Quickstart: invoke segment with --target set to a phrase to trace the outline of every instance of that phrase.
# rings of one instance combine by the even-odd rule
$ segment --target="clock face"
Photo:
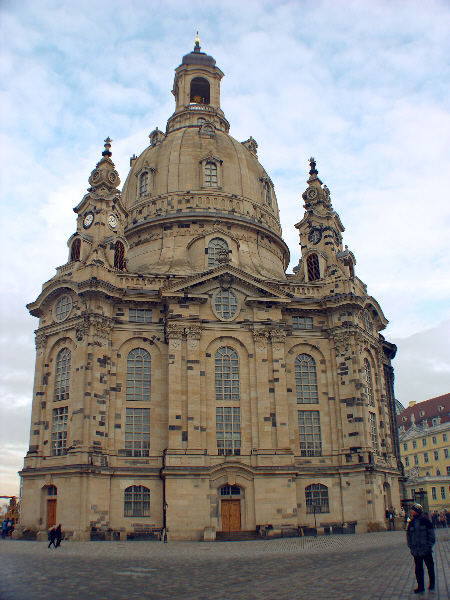
[[[92,212],[88,212],[84,218],[83,222],[83,226],[85,229],[89,228],[92,224],[94,220],[94,216]]]
[[[118,221],[117,217],[113,214],[110,214],[108,218],[108,223],[110,227],[114,229],[115,228],[117,227]]]
[[[307,192],[307,197],[310,199],[312,199],[316,197],[317,195],[317,190],[314,188],[309,188]]]
[[[321,240],[322,236],[322,234],[320,230],[316,228],[314,228],[310,231],[309,236],[309,238],[308,238],[311,243],[316,244]]]

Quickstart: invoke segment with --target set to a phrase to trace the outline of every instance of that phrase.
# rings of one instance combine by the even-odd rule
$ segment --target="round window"
[[[233,318],[237,314],[238,310],[238,300],[236,296],[233,291],[228,289],[226,290],[220,290],[216,295],[213,304],[214,311],[218,317],[224,319],[228,320]]]
[[[69,295],[65,295],[60,297],[55,306],[54,317],[55,315],[55,320],[60,322],[65,320],[70,314],[72,309],[72,300]]]

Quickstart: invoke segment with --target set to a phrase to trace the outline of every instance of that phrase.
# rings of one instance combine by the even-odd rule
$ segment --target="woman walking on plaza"
[[[424,569],[423,565],[424,561],[427,568],[429,579],[429,590],[435,589],[435,573],[432,549],[435,542],[435,534],[433,526],[430,520],[423,515],[423,507],[419,504],[414,504],[411,509],[411,515],[412,517],[407,526],[407,543],[415,562],[415,573],[418,586],[413,592],[420,593],[424,592]]]

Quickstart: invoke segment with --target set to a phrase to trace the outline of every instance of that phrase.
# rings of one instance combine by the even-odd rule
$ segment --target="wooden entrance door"
[[[240,500],[222,500],[221,503],[222,531],[241,531]]]
[[[53,527],[56,523],[56,512],[57,500],[55,499],[49,499],[47,502],[47,528]]]

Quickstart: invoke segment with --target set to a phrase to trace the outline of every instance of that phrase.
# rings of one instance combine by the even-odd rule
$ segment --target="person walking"
[[[8,529],[8,519],[7,520],[6,517],[2,523],[2,531],[1,536],[2,534],[2,539],[5,539],[7,535]]]
[[[407,544],[414,559],[415,563],[415,574],[418,586],[414,591],[415,594],[425,592],[424,581],[424,569],[423,565],[424,561],[427,568],[429,580],[429,590],[434,590],[435,586],[435,572],[432,551],[435,540],[435,535],[434,528],[430,520],[423,515],[423,508],[420,504],[414,503],[411,509],[411,519],[408,524],[407,529]]]
[[[56,536],[56,528],[54,527],[49,528],[48,537],[49,542],[48,547],[49,548],[53,545],[56,549],[56,542],[55,544]]]
[[[59,524],[56,529],[55,532],[55,548],[59,547],[61,545],[62,533],[61,528],[61,524]]]

